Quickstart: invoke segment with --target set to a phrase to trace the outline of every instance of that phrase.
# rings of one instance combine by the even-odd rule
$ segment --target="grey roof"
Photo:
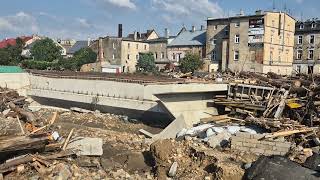
[[[206,41],[206,30],[198,30],[193,32],[189,31],[185,31],[180,33],[168,46],[201,46],[205,45]]]
[[[77,41],[69,50],[67,53],[68,54],[73,54],[83,48],[89,47],[88,46],[88,41]]]

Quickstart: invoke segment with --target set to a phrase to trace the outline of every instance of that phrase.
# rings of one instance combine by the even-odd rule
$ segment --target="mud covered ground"
[[[79,137],[89,137],[102,138],[103,142],[103,155],[99,157],[82,156],[78,157],[74,156],[55,160],[50,162],[50,166],[46,168],[45,172],[40,173],[27,164],[23,165],[17,170],[4,175],[4,179],[166,179],[170,168],[173,162],[177,162],[178,166],[177,171],[173,179],[241,179],[244,173],[243,167],[245,163],[250,163],[258,158],[251,154],[237,152],[233,152],[227,149],[223,150],[213,149],[196,139],[189,138],[185,140],[178,141],[174,140],[164,140],[152,142],[138,132],[139,129],[144,129],[153,133],[158,133],[162,129],[147,126],[134,120],[131,120],[125,117],[110,114],[92,113],[59,112],[59,116],[50,130],[59,132],[60,136],[67,137],[71,129],[75,128],[72,138]],[[50,119],[54,111],[46,110],[41,110],[35,113],[40,120],[37,124],[42,125],[48,124],[43,119]]]

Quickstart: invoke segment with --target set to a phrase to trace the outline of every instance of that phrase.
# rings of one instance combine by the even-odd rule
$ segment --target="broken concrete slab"
[[[219,147],[224,147],[229,143],[229,139],[230,139],[232,135],[227,131],[224,131],[216,135],[209,137],[207,143],[208,143],[210,147],[214,148]]]
[[[77,150],[77,155],[81,155],[96,156],[101,156],[103,153],[103,148],[102,150],[103,142],[101,138],[90,138],[86,137],[84,138],[78,138],[73,140],[67,145],[67,149]]]
[[[182,115],[180,116],[170,124],[164,130],[158,134],[154,135],[152,138],[153,141],[161,139],[165,139],[176,138],[178,131],[179,133],[182,129],[187,128],[187,125],[185,121],[184,115]]]

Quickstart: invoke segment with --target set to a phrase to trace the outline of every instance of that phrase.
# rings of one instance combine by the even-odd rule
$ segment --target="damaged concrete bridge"
[[[51,74],[32,73],[28,75],[30,80],[30,87],[27,94],[40,104],[66,108],[75,107],[96,110],[103,112],[108,112],[117,114],[128,115],[129,117],[151,122],[163,122],[167,124],[181,115],[183,115],[188,126],[201,119],[217,114],[217,109],[208,105],[213,101],[213,97],[218,94],[226,94],[228,85],[224,84],[200,83],[188,83],[184,81],[174,80],[167,81],[163,80],[147,80],[131,78],[100,78],[89,76],[58,76]]]

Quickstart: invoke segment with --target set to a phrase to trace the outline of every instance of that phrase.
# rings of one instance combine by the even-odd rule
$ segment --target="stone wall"
[[[266,140],[259,140],[265,136],[262,134],[255,134],[255,135],[247,133],[240,132],[231,138],[231,149],[250,152],[261,155],[286,155],[292,145],[290,142],[287,142],[279,140],[270,140],[264,139]]]

